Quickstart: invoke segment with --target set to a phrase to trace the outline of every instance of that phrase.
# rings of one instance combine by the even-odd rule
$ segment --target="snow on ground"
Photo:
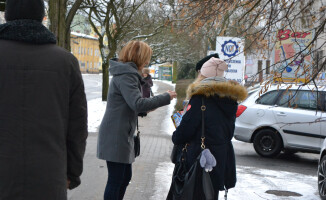
[[[317,177],[282,171],[277,171],[254,168],[251,167],[237,166],[237,183],[235,188],[229,190],[228,195],[228,200],[315,200],[319,199],[317,188]],[[167,162],[163,163],[160,163],[155,174],[155,193],[150,200],[163,199],[165,198],[169,190],[174,166],[172,163]],[[278,190],[294,192],[303,196],[278,196],[266,193],[267,190]],[[224,191],[221,191],[219,195],[219,199],[224,199]]]
[[[153,87],[152,85],[151,89],[155,96],[155,93],[157,93],[158,87],[155,83],[154,81]]]
[[[91,132],[97,132],[104,114],[106,107],[106,102],[103,102],[101,98],[96,98],[98,99],[95,99],[88,101],[88,131]]]
[[[169,135],[173,135],[172,134],[175,130],[176,129],[171,118],[171,116],[173,113],[176,102],[176,99],[173,99],[169,105],[167,107],[168,109],[167,116],[165,117],[161,127],[164,127],[164,132],[168,133]]]
[[[154,188],[155,194],[149,199],[152,200],[162,200],[166,198],[168,192],[170,187],[174,164],[169,162],[163,162],[165,163],[160,163],[155,173],[155,184]]]
[[[291,200],[299,199],[304,200],[314,200],[319,199],[317,188],[317,176],[309,176],[296,173],[281,171],[276,171],[263,169],[259,169],[250,167],[238,166],[237,169],[237,177],[238,181],[236,187],[230,190],[228,195],[229,199],[243,199],[244,195],[246,200]],[[299,194],[303,196],[291,197],[283,197],[265,193],[268,190],[278,190],[294,192]],[[220,195],[221,199],[224,193]]]

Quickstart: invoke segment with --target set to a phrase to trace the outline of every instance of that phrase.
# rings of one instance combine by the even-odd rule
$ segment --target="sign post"
[[[220,58],[225,61],[228,65],[228,69],[225,74],[225,78],[229,80],[237,81],[238,83],[242,83],[244,79],[245,60],[244,51],[243,41],[241,38],[231,37],[217,37],[216,44],[216,51],[219,55]]]

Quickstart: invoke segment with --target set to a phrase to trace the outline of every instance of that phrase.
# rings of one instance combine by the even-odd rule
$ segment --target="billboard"
[[[172,65],[161,65],[159,66],[158,79],[161,80],[165,80],[172,81]]]
[[[275,73],[276,77],[283,77],[280,79],[276,79],[276,81],[291,82],[295,82],[304,83],[308,79],[310,79],[312,71],[311,71],[313,64],[313,58],[311,52],[311,45],[309,46],[314,36],[314,31],[308,31],[296,32],[291,29],[285,29],[283,30],[279,30],[276,38],[277,42],[276,42],[273,55],[274,59],[275,69]]]
[[[233,80],[236,81],[240,83],[243,81],[244,77],[245,61],[243,41],[241,38],[231,37],[217,37],[216,44],[216,51],[221,59],[225,60],[228,65],[228,69],[225,73],[225,78],[229,80]]]

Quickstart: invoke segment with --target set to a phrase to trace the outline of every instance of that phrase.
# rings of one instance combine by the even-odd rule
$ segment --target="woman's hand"
[[[170,97],[171,101],[172,99],[177,97],[177,93],[174,91],[172,91],[168,90],[167,92],[169,93]]]

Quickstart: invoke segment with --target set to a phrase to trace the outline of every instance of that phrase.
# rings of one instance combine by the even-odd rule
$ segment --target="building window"
[[[91,57],[93,54],[93,49],[91,48],[90,53]]]
[[[81,68],[84,69],[85,69],[85,62],[82,62],[81,64]]]

